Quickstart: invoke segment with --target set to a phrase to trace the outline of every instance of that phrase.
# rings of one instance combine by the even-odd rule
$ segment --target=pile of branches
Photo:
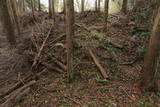
[[[30,87],[34,85],[37,81],[36,77],[40,76],[40,75],[49,70],[58,73],[64,73],[66,70],[66,54],[64,50],[65,50],[65,34],[59,30],[58,29],[51,21],[45,20],[41,23],[35,23],[35,26],[33,26],[30,39],[25,50],[24,53],[28,57],[29,61],[29,62],[32,65],[29,72],[27,73],[30,75],[28,75],[19,81],[14,85],[7,90],[2,94],[0,94],[0,98],[2,98],[5,102],[2,104],[0,106],[6,107],[12,104],[12,101],[14,101],[21,98],[21,96],[25,95],[30,91]]]
[[[45,20],[45,21],[40,24],[41,23],[36,23],[36,25],[32,30],[32,35],[30,39],[32,43],[30,45],[27,51],[28,56],[30,60],[31,63],[32,61],[32,65],[31,70],[37,70],[35,71],[41,70],[45,68],[46,69],[50,69],[57,72],[62,73],[60,72],[66,71],[66,60],[65,55],[66,57],[65,48],[65,33],[61,32],[56,25],[49,21]]]

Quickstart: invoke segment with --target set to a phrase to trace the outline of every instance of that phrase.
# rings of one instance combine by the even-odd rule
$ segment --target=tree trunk
[[[33,8],[35,12],[37,10],[36,3],[36,2],[37,1],[33,0],[33,6],[35,8]]]
[[[81,11],[83,14],[84,10],[84,6],[85,0],[81,0]]]
[[[98,10],[100,13],[100,0],[98,0]]]
[[[38,10],[41,11],[41,4],[40,0],[38,0]]]
[[[9,15],[8,9],[7,6],[7,0],[0,0],[0,17],[2,25],[6,31],[6,36],[9,42],[12,46],[16,44],[15,35],[13,24],[12,25],[11,19]]]
[[[105,24],[105,29],[107,29],[107,25],[108,21],[107,18],[108,20],[109,7],[109,0],[105,0],[104,12]]]
[[[97,5],[97,0],[95,0],[95,11],[97,11],[98,10]]]
[[[20,26],[18,14],[16,7],[16,1],[14,0],[10,0],[13,13],[13,16],[15,21],[15,25],[17,29],[17,32],[19,36],[21,35],[20,28]]]
[[[66,2],[65,4],[66,0],[63,0],[63,12],[65,15],[66,7]]]
[[[54,0],[52,0],[52,12],[54,23],[55,21],[55,11]]]
[[[35,12],[34,5],[33,1],[35,0],[31,0],[31,4],[32,12],[33,19],[36,20],[35,17],[35,15],[34,10]]]
[[[49,8],[49,17],[52,18],[52,0],[48,0]]]
[[[159,66],[160,62],[160,9],[159,7],[158,13],[155,20],[152,33],[150,40],[148,51],[145,57],[144,62],[143,71],[141,77],[143,78],[141,78],[142,80],[141,81],[140,88],[144,89],[142,90],[147,90],[160,91],[160,64]]]
[[[73,0],[66,0],[66,30],[67,38],[66,36],[67,46],[67,65],[68,77],[70,83],[72,79],[71,73],[73,73],[73,43],[74,29],[74,4]]]
[[[120,10],[124,13],[128,12],[127,11],[127,8],[128,0],[123,0],[122,9]]]

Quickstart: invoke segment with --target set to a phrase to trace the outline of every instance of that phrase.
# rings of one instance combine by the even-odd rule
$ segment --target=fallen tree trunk
[[[94,62],[100,71],[100,72],[105,79],[109,77],[106,72],[105,70],[101,65],[96,57],[90,49],[89,52]]]

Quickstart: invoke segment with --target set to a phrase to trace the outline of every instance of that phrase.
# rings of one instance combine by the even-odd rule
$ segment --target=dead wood
[[[54,67],[51,65],[45,62],[39,62],[48,69],[50,69],[58,73],[62,73],[64,71],[56,67]]]
[[[104,78],[108,78],[109,77],[106,72],[104,68],[103,68],[98,60],[91,50],[89,48],[89,52],[93,60],[100,71],[100,72]]]
[[[49,28],[51,29],[49,30],[47,35],[41,46],[37,55],[35,56],[34,61],[32,65],[31,70],[31,72],[36,65],[38,60],[41,55],[43,49],[47,40],[48,39],[52,29],[53,25]]]
[[[22,87],[13,92],[11,96],[2,104],[1,103],[1,107],[8,107],[13,99],[18,95],[25,89],[35,84],[37,82],[34,80],[32,81],[31,81]]]

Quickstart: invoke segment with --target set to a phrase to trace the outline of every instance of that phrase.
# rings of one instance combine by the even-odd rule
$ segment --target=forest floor
[[[137,88],[137,85],[142,68],[144,53],[145,53],[149,38],[149,29],[144,25],[136,23],[130,15],[123,15],[120,13],[110,15],[108,22],[108,30],[104,29],[103,13],[88,11],[82,14],[75,13],[75,25],[74,48],[74,72],[70,73],[74,76],[72,83],[67,83],[66,60],[66,49],[64,15],[62,14],[57,14],[55,23],[49,18],[47,13],[43,12],[38,12],[35,14],[36,22],[34,22],[32,16],[28,14],[21,18],[21,26],[22,33],[21,37],[17,37],[17,49],[10,49],[4,36],[0,34],[0,103],[2,107],[75,107],[153,107],[160,106],[160,93],[142,92]],[[99,70],[95,64],[88,50],[91,50],[105,70],[109,78],[105,79],[102,76]],[[31,69],[36,76],[27,76],[31,74]],[[16,87],[14,87],[18,82],[23,83]],[[44,42],[44,45],[42,51],[39,50]],[[38,58],[34,58],[38,56],[38,52],[40,54]],[[45,44],[45,38],[47,40]],[[37,62],[34,65],[33,62]],[[24,79],[27,77],[31,78]]]

